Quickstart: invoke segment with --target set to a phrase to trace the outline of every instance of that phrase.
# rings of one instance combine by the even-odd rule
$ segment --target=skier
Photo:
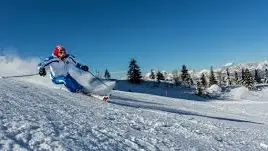
[[[67,89],[72,92],[84,92],[84,90],[83,86],[78,83],[69,73],[69,69],[70,69],[72,65],[84,71],[88,71],[89,70],[88,66],[84,65],[82,65],[75,60],[74,56],[67,54],[67,53],[66,49],[62,46],[61,45],[57,45],[54,49],[52,55],[44,60],[44,61],[38,64],[39,75],[42,76],[46,76],[46,69],[50,68],[50,77],[53,83],[58,84],[64,84]]]

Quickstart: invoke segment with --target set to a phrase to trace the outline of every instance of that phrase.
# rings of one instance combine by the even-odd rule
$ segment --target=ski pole
[[[104,81],[99,78],[92,73],[93,72],[87,71],[89,73],[103,84],[107,87],[110,87],[105,83],[104,82]]]
[[[0,76],[0,78],[4,79],[11,78],[25,77],[36,76],[34,75],[39,75],[39,73],[35,73],[33,74],[28,74],[22,75],[8,76]]]

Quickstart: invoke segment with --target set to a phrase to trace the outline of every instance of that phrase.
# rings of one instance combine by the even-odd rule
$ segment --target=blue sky
[[[79,61],[101,71],[107,68],[111,71],[123,71],[127,70],[128,63],[131,57],[136,58],[143,71],[149,71],[151,68],[169,71],[180,67],[184,63],[192,69],[208,68],[212,65],[219,66],[229,62],[246,62],[251,61],[264,60],[268,58],[268,1],[248,0],[183,0],[134,0],[130,1],[122,0],[78,0],[74,1],[50,0],[43,1],[39,0],[2,0],[0,3],[0,48],[16,48],[19,55],[25,57],[34,57],[43,58],[51,54],[51,52],[55,45],[59,43],[65,46],[70,53],[75,55]]]

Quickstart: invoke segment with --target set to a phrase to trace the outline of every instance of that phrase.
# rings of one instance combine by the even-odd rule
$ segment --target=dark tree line
[[[231,74],[228,68],[226,70],[226,75],[224,76],[223,77],[221,72],[216,72],[217,77],[216,78],[215,73],[212,67],[210,69],[209,75],[207,76],[203,73],[200,78],[196,81],[196,85],[198,92],[197,94],[201,94],[200,90],[204,89],[211,86],[215,84],[221,86],[222,82],[226,84],[227,85],[231,85],[238,84],[243,85],[249,88],[253,88],[255,83],[260,83],[264,82],[267,83],[268,81],[268,69],[265,69],[265,72],[261,74],[260,73],[257,69],[253,71],[252,70],[252,74],[249,69],[242,69],[240,74],[238,74],[238,70]],[[180,70],[176,70],[172,72],[174,84],[177,86],[182,85],[190,87],[190,86],[194,85],[194,82],[186,66],[187,65],[182,65],[182,67]],[[132,58],[129,63],[129,68],[127,74],[127,78],[129,82],[134,83],[136,84],[141,83],[142,79],[141,71],[139,66],[134,58]],[[159,83],[163,80],[167,80],[164,74],[159,71],[155,73],[152,69],[151,72],[149,76],[150,78],[155,80]],[[111,76],[108,70],[106,68],[104,76],[106,79],[110,79]]]

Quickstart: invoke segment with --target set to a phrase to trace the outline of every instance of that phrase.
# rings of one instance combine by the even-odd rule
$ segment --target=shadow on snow
[[[136,92],[146,94],[150,94],[159,96],[163,96],[168,97],[182,99],[186,100],[199,101],[209,101],[214,99],[209,97],[205,98],[204,97],[200,97],[194,94],[196,90],[193,88],[186,87],[180,86],[174,86],[174,84],[165,82],[158,84],[156,82],[152,81],[145,81],[140,84],[132,84],[125,80],[116,80],[116,85],[114,89],[116,90],[128,92]]]
[[[151,102],[139,101],[133,99],[129,99],[117,97],[111,97],[111,98],[109,101],[110,104],[114,104],[128,107],[132,107],[146,109],[161,111],[178,114],[184,115],[188,115],[204,117],[213,119],[229,121],[238,122],[250,123],[257,124],[264,124],[262,123],[261,123],[245,120],[231,118],[219,117],[215,116],[203,115],[199,113],[190,111],[183,110],[181,109],[177,109],[165,106],[160,106],[163,104],[155,103]]]

